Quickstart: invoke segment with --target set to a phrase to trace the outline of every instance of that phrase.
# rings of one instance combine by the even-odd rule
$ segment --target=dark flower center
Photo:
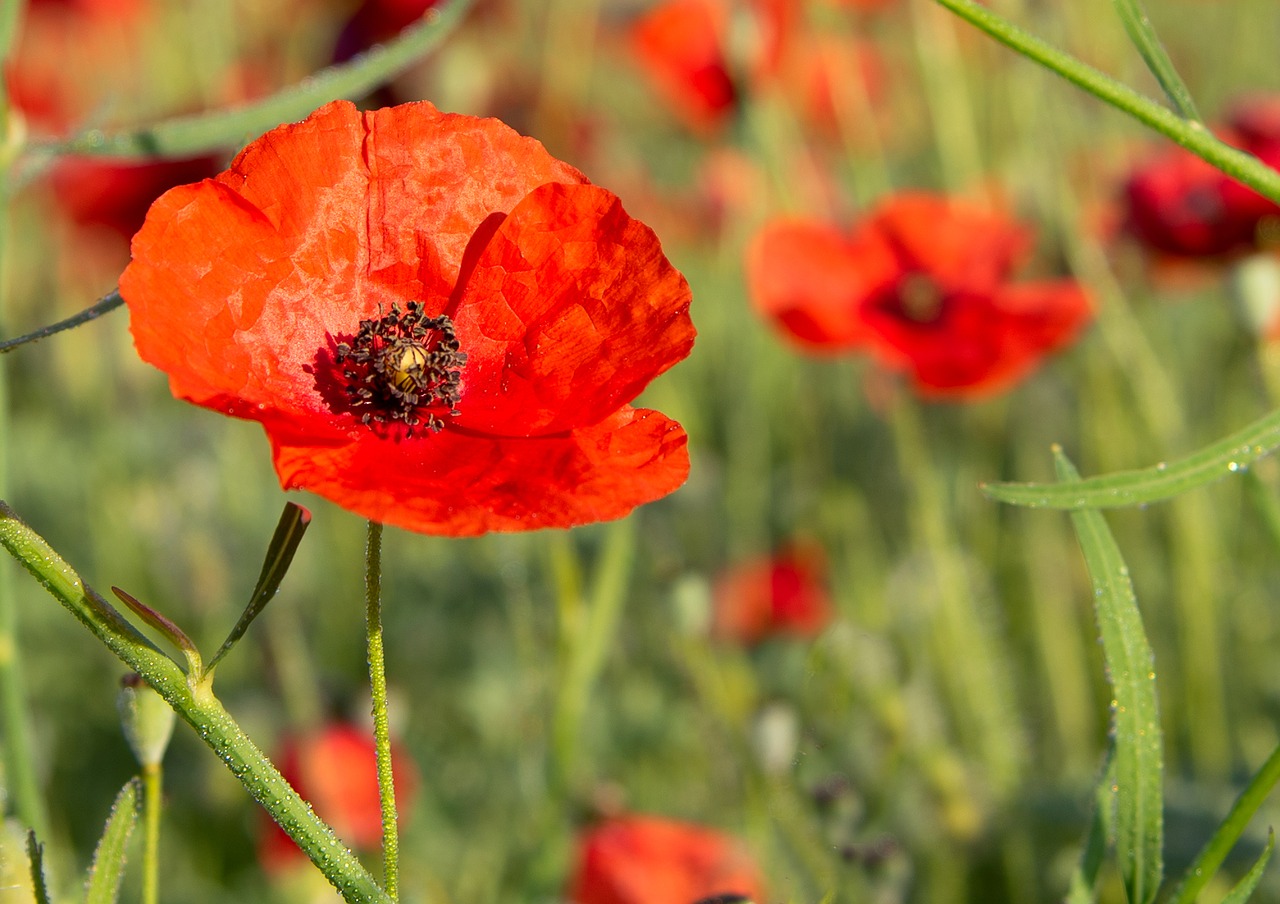
[[[373,426],[404,425],[410,437],[418,427],[437,433],[443,426],[442,415],[456,416],[459,412],[461,370],[468,356],[460,351],[452,320],[447,316],[429,317],[424,315],[421,302],[408,302],[406,312],[393,304],[391,312],[376,320],[362,320],[352,342],[337,344],[335,357],[350,405],[359,412],[362,423]]]
[[[902,316],[911,321],[924,324],[934,322],[941,313],[943,302],[942,294],[939,287],[931,277],[921,273],[909,273],[902,278],[897,287],[897,301]]]

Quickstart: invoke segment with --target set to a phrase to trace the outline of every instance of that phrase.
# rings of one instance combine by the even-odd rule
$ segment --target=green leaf
[[[1163,839],[1162,790],[1163,748],[1159,721],[1152,651],[1146,638],[1127,567],[1101,512],[1083,510],[1071,516],[1093,585],[1095,614],[1099,628],[1108,677],[1113,689],[1112,716],[1113,771],[1116,801],[1115,844],[1122,876],[1131,904],[1149,904],[1155,897],[1163,873],[1162,852]],[[1055,464],[1060,477],[1068,486],[1080,479],[1074,465],[1057,449]]]
[[[1104,767],[1095,789],[1094,800],[1094,809],[1079,862],[1071,878],[1065,904],[1092,904],[1097,898],[1097,886],[1098,876],[1108,848],[1114,841],[1115,790],[1114,749],[1114,744],[1108,750]]]
[[[132,611],[168,640],[183,653],[188,665],[188,674],[198,679],[203,675],[203,670],[201,656],[195,644],[187,634],[172,621],[162,614],[148,606],[120,588],[112,586],[111,591]]]
[[[1175,109],[1187,120],[1199,122],[1201,118],[1186,85],[1176,71],[1162,43],[1159,39],[1140,0],[1112,0],[1129,36]]]
[[[179,117],[139,128],[114,131],[92,130],[62,142],[31,146],[34,154],[55,155],[70,153],[119,157],[185,157],[236,146],[284,122],[300,120],[322,104],[337,98],[357,99],[400,73],[435,49],[463,16],[474,0],[454,0],[428,12],[419,23],[405,30],[396,40],[368,51],[345,64],[329,67],[295,86],[241,107]]]
[[[1121,507],[1162,501],[1230,475],[1244,472],[1253,462],[1280,448],[1280,408],[1242,429],[1186,457],[1170,463],[1160,463],[1145,469],[1116,472],[1079,481],[1053,484],[1025,483],[985,483],[981,489],[988,496],[999,501],[1031,507],[1066,509]]]
[[[27,850],[34,896],[37,904],[52,904],[43,868],[43,844],[38,842],[34,831],[29,831],[27,835]]]
[[[104,827],[104,831],[96,849],[86,885],[86,904],[115,904],[124,870],[127,842],[137,821],[139,792],[137,780],[130,780],[122,789],[116,798]]]
[[[1274,846],[1274,830],[1269,829],[1267,845],[1258,860],[1250,870],[1232,890],[1223,899],[1222,904],[1242,904],[1249,899],[1261,879],[1266,866],[1273,852]]]
[[[1226,818],[1187,869],[1170,899],[1170,904],[1193,904],[1203,889],[1215,874],[1244,831],[1250,821],[1280,779],[1280,745],[1269,757],[1237,799]]]
[[[214,667],[245,633],[249,626],[276,594],[311,520],[311,515],[307,509],[290,502],[286,505],[270,543],[256,586],[243,613],[207,667],[206,672],[211,673]]]

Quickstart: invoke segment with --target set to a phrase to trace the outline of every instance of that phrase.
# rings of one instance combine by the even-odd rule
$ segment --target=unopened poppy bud
[[[131,674],[122,679],[122,686],[117,698],[117,707],[126,739],[138,762],[145,768],[158,766],[163,758],[172,734],[175,721],[174,712],[155,690],[148,685],[139,675]]]

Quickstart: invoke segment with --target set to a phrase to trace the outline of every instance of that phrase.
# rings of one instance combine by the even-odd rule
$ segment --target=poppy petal
[[[504,219],[479,258],[453,314],[460,345],[468,356],[460,415],[453,421],[461,428],[511,436],[556,433],[597,422],[635,397],[652,379],[689,354],[695,332],[688,313],[691,295],[687,282],[664,257],[659,240],[648,227],[628,216],[614,194],[592,185],[547,184],[533,191]]]
[[[472,435],[451,429],[399,442],[389,442],[370,435],[338,448],[311,445],[308,438],[271,437],[277,471],[284,489],[306,488],[368,518],[420,532],[457,536],[477,535],[485,532],[571,526],[622,517],[639,505],[668,494],[682,484],[688,475],[687,437],[680,425],[657,412],[627,407],[595,426],[555,436],[511,439]]]
[[[897,274],[897,262],[890,248],[881,242],[863,242],[864,247],[854,248],[848,239],[831,225],[801,220],[784,220],[767,225],[754,239],[747,252],[747,275],[756,309],[775,322],[787,336],[806,346],[841,351],[864,343],[870,335],[859,312],[864,298]]]

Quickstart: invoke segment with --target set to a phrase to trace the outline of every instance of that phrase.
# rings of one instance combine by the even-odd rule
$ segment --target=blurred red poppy
[[[802,220],[783,220],[767,225],[748,248],[747,269],[755,305],[783,334],[811,352],[867,351],[889,368],[910,371],[917,391],[928,397],[971,398],[1004,390],[1031,371],[1047,354],[1071,342],[1092,316],[1086,293],[1073,281],[1011,283],[1008,278],[1030,249],[1032,237],[1026,228],[974,204],[921,193],[904,193],[887,199],[848,235],[828,224]]]
[[[1280,206],[1233,179],[1185,149],[1171,146],[1155,154],[1133,172],[1124,186],[1125,227],[1147,249],[1157,254],[1185,258],[1212,258],[1251,250],[1275,241],[1260,235],[1260,226],[1280,219]],[[1230,114],[1226,126],[1216,132],[1222,140],[1252,154],[1274,169],[1280,167],[1280,97],[1258,96],[1241,101]]]
[[[306,488],[366,517],[422,532],[452,535],[567,526],[616,518],[677,488],[688,475],[687,436],[674,420],[627,405],[653,378],[687,355],[694,340],[688,284],[666,259],[652,230],[625,214],[617,198],[496,120],[441,113],[425,102],[362,113],[348,102],[333,102],[298,124],[281,126],[250,144],[218,178],[172,190],[155,203],[133,244],[133,260],[119,281],[140,356],[168,373],[173,394],[216,411],[261,422],[272,443],[275,467],[284,488]]]
[[[763,883],[754,864],[736,841],[707,827],[654,817],[632,816],[609,820],[587,831],[579,839],[576,871],[570,882],[569,899],[574,904],[689,904],[712,897],[734,895],[758,902],[764,901]]]
[[[278,768],[289,783],[333,829],[341,840],[358,850],[375,850],[381,845],[382,831],[375,744],[371,735],[345,723],[332,723],[316,731],[286,738],[277,759]],[[263,814],[263,831],[258,848],[259,860],[268,870],[278,870],[293,864],[308,862],[305,855],[279,826]],[[402,814],[407,810],[417,790],[419,777],[411,762],[393,747],[393,769],[398,808]]]
[[[833,617],[833,607],[822,577],[823,565],[821,553],[811,548],[797,547],[766,558],[756,559],[736,566],[719,577],[713,588],[713,633],[716,637],[750,646],[775,635],[813,636],[822,631]]]
[[[630,38],[635,57],[677,115],[689,128],[706,135],[728,124],[745,93],[777,85],[806,121],[833,133],[837,124],[837,90],[848,91],[851,79],[861,80],[861,90],[873,98],[880,95],[884,72],[873,48],[844,36],[806,29],[803,8],[793,0],[752,0],[738,8],[727,0],[665,0],[634,22]]]

